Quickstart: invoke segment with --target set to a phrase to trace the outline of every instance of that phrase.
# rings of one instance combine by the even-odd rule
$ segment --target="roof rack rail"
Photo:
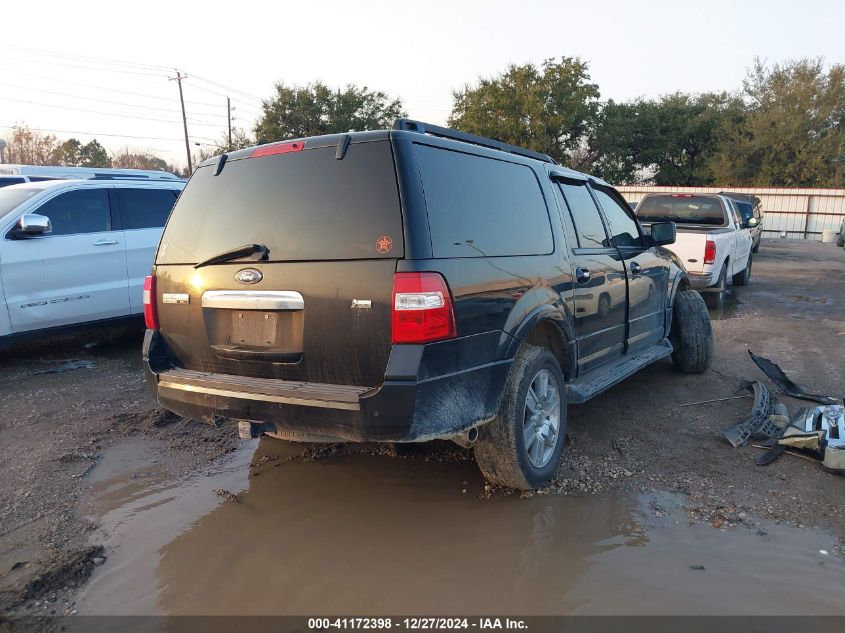
[[[411,131],[464,142],[510,153],[549,163],[556,164],[555,160],[548,155],[496,140],[444,127],[409,119],[399,118],[394,121],[393,129]]]

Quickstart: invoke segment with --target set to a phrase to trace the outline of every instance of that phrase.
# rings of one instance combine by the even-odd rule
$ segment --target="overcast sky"
[[[386,1],[258,2],[253,0],[188,2],[149,0],[130,4],[87,0],[82,4],[50,1],[36,3],[4,2],[0,18],[0,127],[0,135],[17,122],[86,141],[95,136],[111,151],[125,146],[153,151],[169,161],[186,162],[176,84],[166,79],[174,67],[188,73],[184,86],[192,142],[214,143],[226,129],[225,95],[231,96],[238,125],[249,128],[260,111],[260,98],[270,96],[275,81],[300,84],[319,79],[333,86],[356,83],[402,98],[410,117],[444,124],[451,108],[451,91],[482,76],[494,75],[511,63],[539,62],[548,57],[579,56],[586,61],[604,99],[626,100],[680,91],[735,90],[756,55],[773,62],[804,56],[823,56],[828,63],[845,63],[845,3],[841,0],[792,0],[687,2],[663,0],[584,2],[535,0],[391,2]]]

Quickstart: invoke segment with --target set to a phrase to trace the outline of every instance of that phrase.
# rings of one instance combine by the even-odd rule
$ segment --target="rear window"
[[[726,219],[722,203],[718,198],[712,197],[689,195],[668,195],[647,197],[642,201],[637,210],[637,216],[641,222],[660,222],[673,221],[680,224],[699,224],[721,226],[726,224]]]
[[[116,192],[120,205],[120,210],[123,228],[127,230],[150,228],[159,228],[164,226],[175,203],[178,192],[168,189],[145,189],[117,188]]]
[[[531,168],[519,164],[421,145],[416,145],[416,153],[424,189],[432,243],[433,255],[438,258],[500,256],[546,254],[553,251],[553,240],[548,212],[538,181]]]
[[[336,146],[262,157],[229,161],[218,177],[213,175],[214,166],[199,168],[187,184],[166,226],[157,258],[157,264],[193,264],[245,244],[262,244],[269,248],[269,261],[329,260],[402,257],[403,252],[401,212],[391,150],[388,141],[351,144],[343,160],[335,159]]]

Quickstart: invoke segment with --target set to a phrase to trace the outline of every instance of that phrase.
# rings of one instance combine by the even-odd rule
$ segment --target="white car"
[[[81,324],[124,318],[143,313],[143,281],[151,268],[163,227],[184,184],[180,181],[53,180],[8,186],[0,190],[0,346],[22,335]]]
[[[647,194],[637,205],[635,214],[646,229],[653,223],[673,221],[677,225],[676,242],[666,247],[677,255],[686,269],[692,287],[701,292],[709,308],[720,309],[724,304],[727,286],[731,284],[742,286],[749,284],[752,262],[752,250],[753,238],[750,230],[759,224],[757,218],[753,216],[744,221],[734,200],[727,196],[716,194],[703,194],[676,193],[672,194]]]

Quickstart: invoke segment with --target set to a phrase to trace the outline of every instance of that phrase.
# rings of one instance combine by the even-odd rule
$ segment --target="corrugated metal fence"
[[[732,188],[727,191],[755,195],[760,198],[765,216],[763,224],[764,237],[778,237],[783,230],[791,238],[820,240],[823,231],[829,229],[838,230],[842,221],[845,217],[845,189],[775,188]],[[667,187],[645,186],[620,186],[616,187],[629,202],[637,202],[647,193],[717,193],[727,189],[716,187]]]

